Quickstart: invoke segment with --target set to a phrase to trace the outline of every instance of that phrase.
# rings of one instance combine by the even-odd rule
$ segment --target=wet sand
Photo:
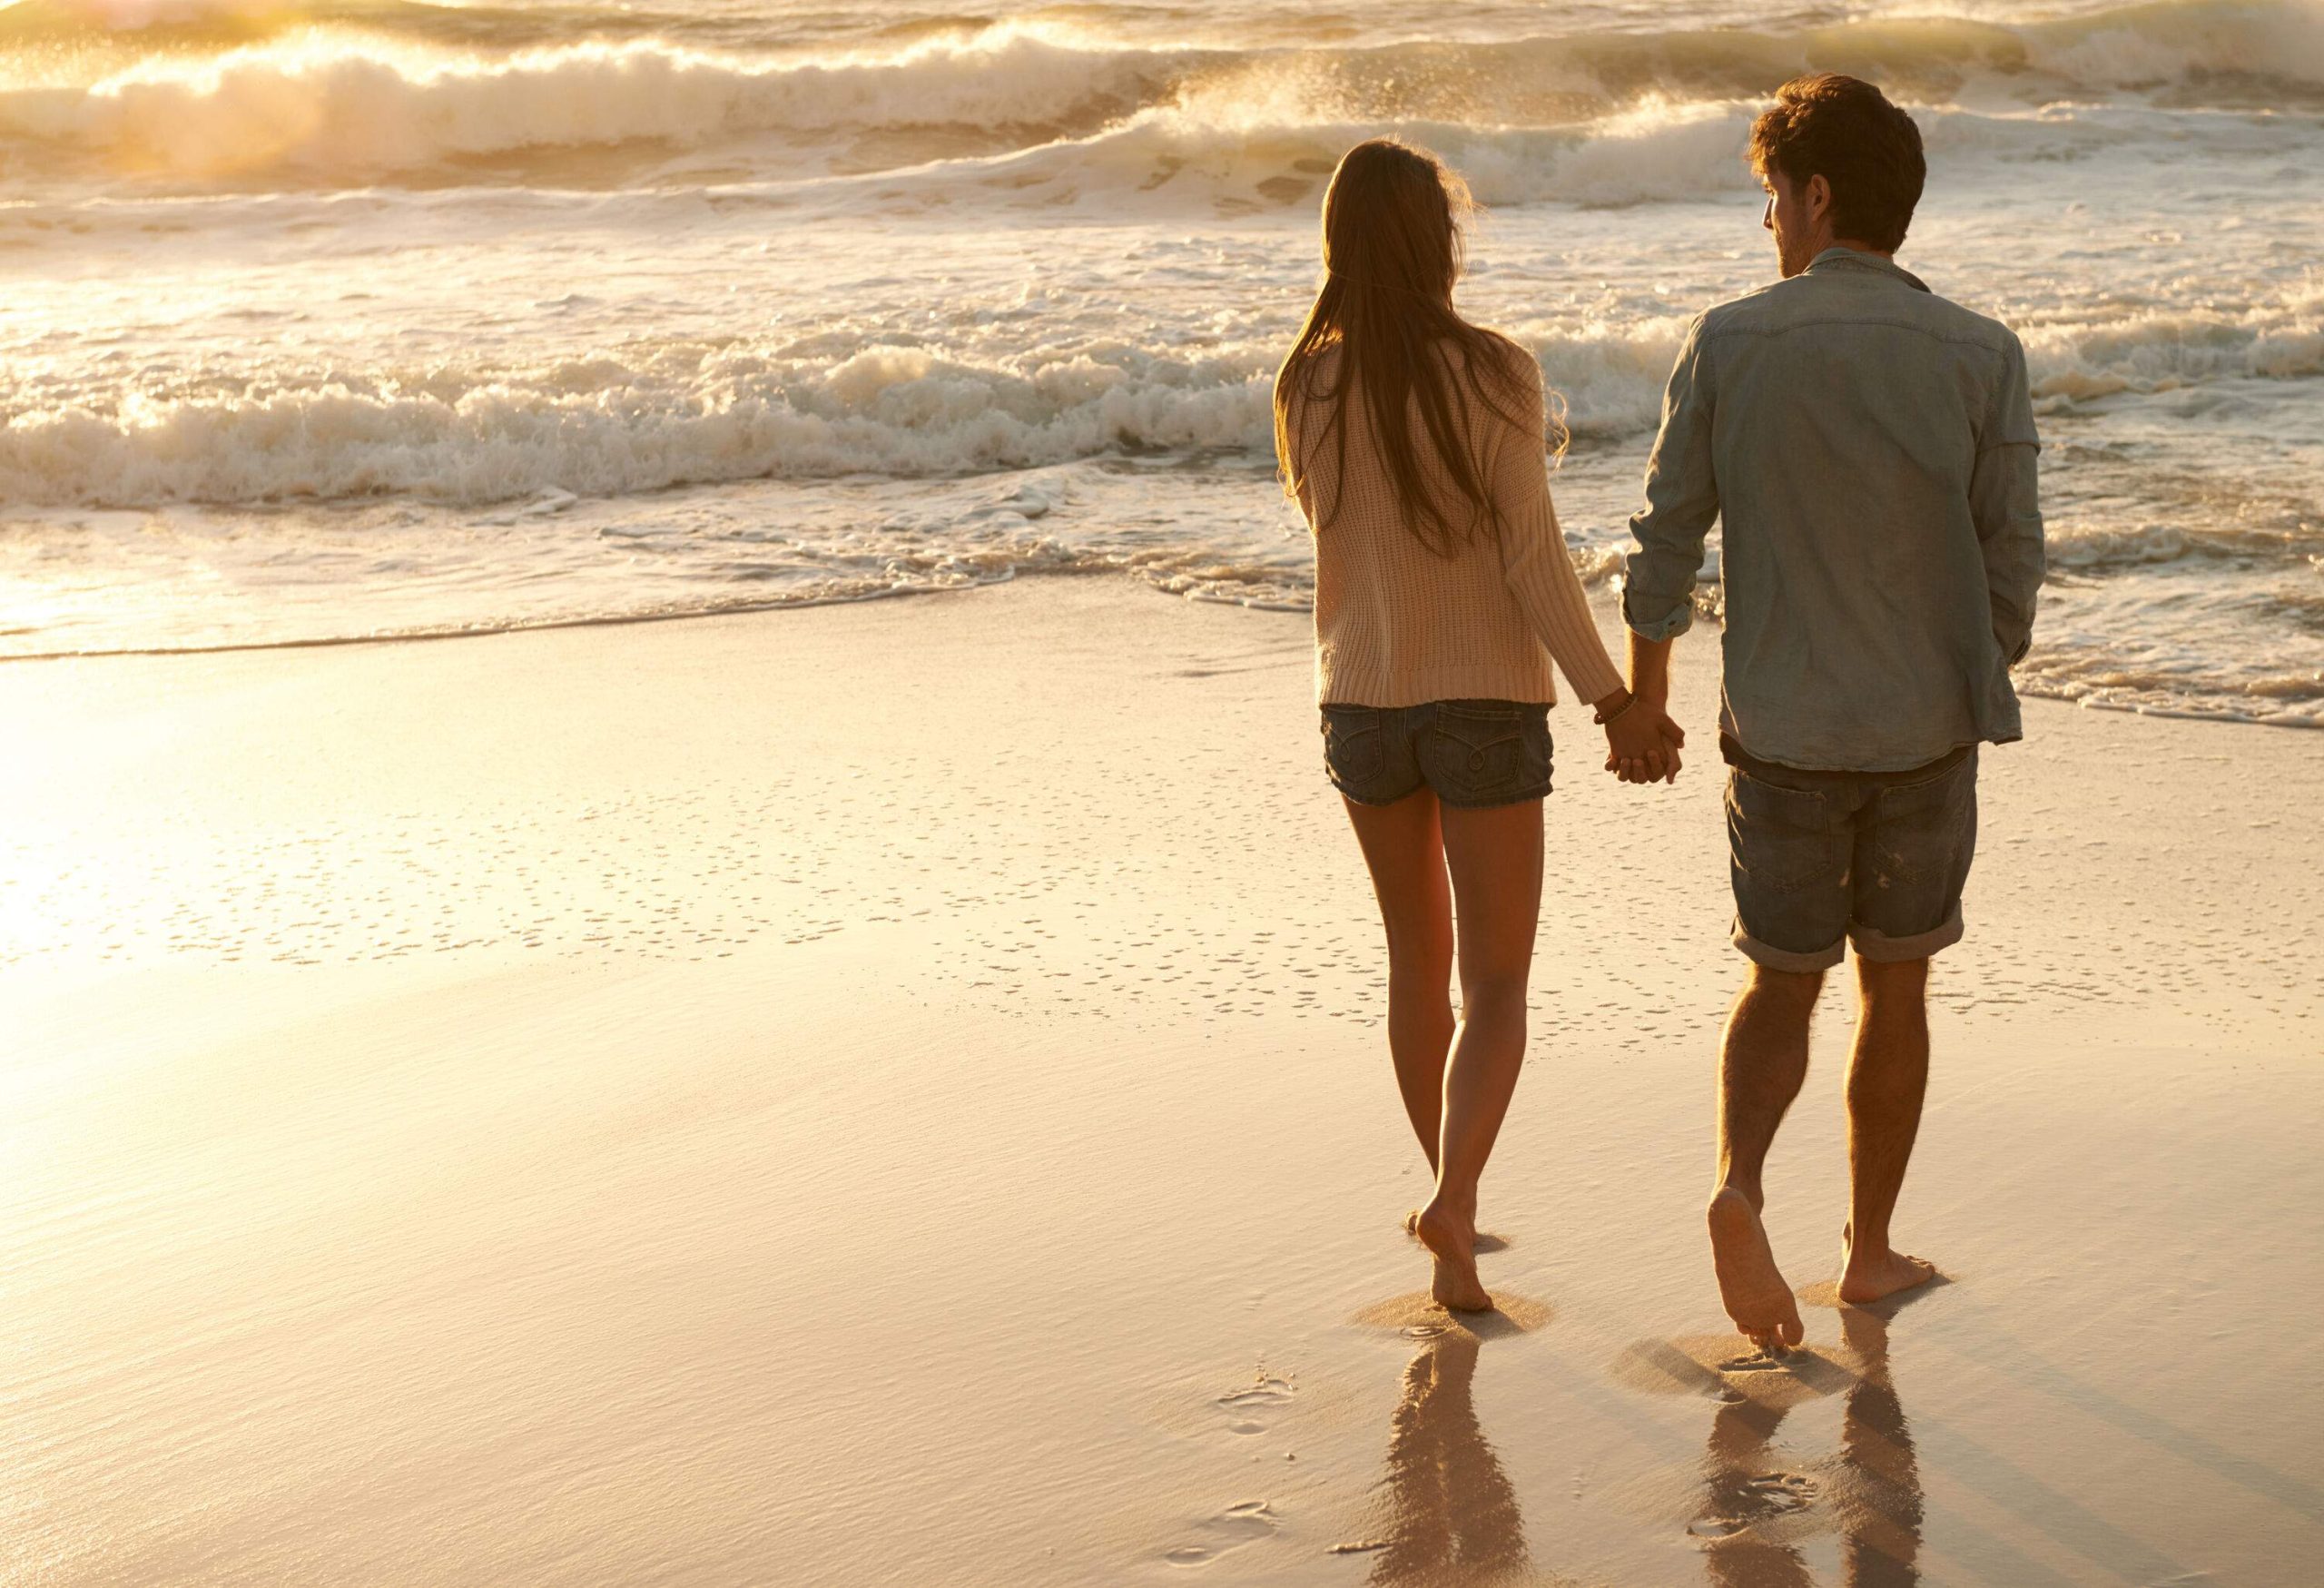
[[[1939,962],[1931,1104],[1897,1231],[1949,1278],[1882,1315],[1831,1307],[1844,1184],[1837,1080],[1849,1001],[1827,992],[1813,1077],[1770,1166],[1770,1235],[1807,1307],[1810,1352],[1787,1369],[1736,1369],[1702,1236],[1713,1034],[1733,984],[1706,637],[1681,648],[1681,710],[1702,754],[1675,790],[1625,791],[1595,771],[1587,722],[1563,707],[1531,1064],[1484,1191],[1485,1275],[1506,1315],[1462,1323],[1425,1307],[1425,1258],[1397,1226],[1423,1184],[1384,1055],[1377,930],[1358,859],[1316,768],[1305,619],[1209,608],[1083,579],[793,614],[448,643],[0,667],[0,719],[19,774],[0,786],[0,1041],[5,1041],[6,1527],[13,1577],[47,1583],[2299,1583],[2324,1555],[2324,1367],[2314,1348],[2324,1186],[2324,985],[2311,957],[2324,907],[2324,736],[2028,705],[2028,743],[1989,755],[1968,942]]]

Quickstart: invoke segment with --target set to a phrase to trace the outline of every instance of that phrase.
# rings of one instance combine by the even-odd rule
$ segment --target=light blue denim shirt
[[[1837,246],[1819,254],[1805,272],[1709,310],[1692,324],[1670,379],[1646,481],[1647,508],[1633,518],[1623,604],[1627,624],[1647,639],[1668,639],[1689,627],[1707,533],[1723,521],[1723,725],[1753,756],[1803,768],[1889,771],[1922,766],[1960,745],[2023,736],[2009,667],[2027,650],[2044,562],[2034,425],[2024,348],[2008,328],[1936,296],[1915,275],[1879,257]]]

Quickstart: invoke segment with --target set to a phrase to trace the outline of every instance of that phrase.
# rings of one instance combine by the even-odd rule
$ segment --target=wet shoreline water
[[[1758,93],[1806,61],[1878,68],[1923,123],[1933,174],[1904,262],[2024,336],[2037,387],[2053,571],[2028,689],[2143,709],[2324,722],[2324,439],[2313,421],[2324,349],[2324,26],[2312,6],[2181,3],[2027,22],[1922,24],[1873,11],[1753,31],[1717,6],[1467,12],[1433,41],[1398,6],[1358,6],[1328,38],[1201,11],[956,24],[896,6],[837,40],[824,14],[724,4],[654,35],[652,15],[342,7],[295,26],[211,13],[64,48],[62,15],[12,7],[0,120],[14,191],[0,226],[0,656],[252,645],[822,602],[1039,573],[1119,570],[1177,594],[1274,608],[1305,604],[1312,558],[1267,467],[1269,374],[1314,281],[1313,209],[1336,152],[1384,125],[1437,145],[1489,202],[1462,303],[1534,349],[1577,433],[1558,498],[1584,577],[1602,587],[1616,566],[1669,360],[1691,314],[1770,273],[1740,143]]]

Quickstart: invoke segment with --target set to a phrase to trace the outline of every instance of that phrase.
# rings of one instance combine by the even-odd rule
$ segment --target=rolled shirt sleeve
[[[2046,564],[2043,525],[2038,500],[2038,440],[2031,404],[2028,375],[2022,343],[2013,335],[2005,350],[2004,373],[1981,430],[1970,483],[1970,508],[1984,561],[1993,633],[2004,656],[2014,666],[2027,653]]]
[[[1688,630],[1693,621],[1693,595],[1708,533],[1718,516],[1719,502],[1712,457],[1713,370],[1704,350],[1704,320],[1699,317],[1689,329],[1666,388],[1659,430],[1646,472],[1647,507],[1629,520],[1635,547],[1628,557],[1622,606],[1625,623],[1644,639],[1668,640]]]

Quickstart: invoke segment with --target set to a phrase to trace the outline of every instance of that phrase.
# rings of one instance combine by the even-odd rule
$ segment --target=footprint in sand
[[[1167,1551],[1163,1558],[1176,1567],[1198,1567],[1275,1533],[1280,1522],[1266,1501],[1247,1501],[1229,1507],[1195,1526],[1196,1540]]]
[[[1295,1391],[1288,1380],[1260,1371],[1250,1385],[1216,1397],[1219,1405],[1233,1407],[1262,1406],[1281,1406],[1295,1398]]]
[[[1749,1480],[1746,1487],[1755,1496],[1765,1504],[1770,1514],[1803,1510],[1815,1498],[1816,1487],[1813,1480],[1802,1475],[1779,1472],[1759,1475]]]
[[[1271,1376],[1261,1370],[1250,1385],[1216,1397],[1216,1404],[1231,1415],[1227,1431],[1243,1436],[1265,1433],[1277,1415],[1295,1398],[1295,1389],[1288,1379]]]
[[[1726,1538],[1752,1527],[1756,1524],[1806,1510],[1817,1496],[1815,1482],[1803,1475],[1777,1472],[1742,1478],[1725,1497],[1727,1503],[1718,1513],[1699,1517],[1689,1523],[1687,1531],[1696,1537],[1712,1540]]]

